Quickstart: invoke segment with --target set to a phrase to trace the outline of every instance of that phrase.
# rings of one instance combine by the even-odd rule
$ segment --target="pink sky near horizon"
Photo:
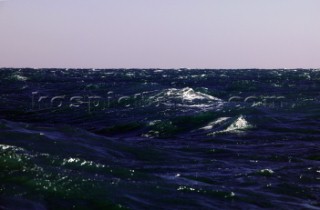
[[[319,0],[223,0],[163,0],[159,1],[135,0],[14,0],[0,1],[0,67],[33,67],[40,68],[44,67],[79,68],[320,68],[320,25]]]

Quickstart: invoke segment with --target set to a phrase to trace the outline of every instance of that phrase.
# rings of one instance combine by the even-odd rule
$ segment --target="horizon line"
[[[156,67],[140,68],[135,67],[125,68],[121,67],[111,68],[110,67],[104,68],[78,67],[73,67],[69,68],[63,67],[0,67],[0,69],[51,69],[70,70],[83,69],[83,70],[87,69],[88,70],[139,70],[188,70],[320,70],[320,67],[316,68],[300,68],[302,67],[294,68],[257,68],[253,67],[247,68],[191,68],[187,67],[171,68],[160,68]]]

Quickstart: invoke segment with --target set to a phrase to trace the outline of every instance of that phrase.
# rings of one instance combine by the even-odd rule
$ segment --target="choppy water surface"
[[[39,69],[1,69],[0,74],[0,209],[217,209],[226,208],[249,209],[269,208],[274,209],[320,209],[320,71],[316,70],[165,70],[153,69],[147,70]]]

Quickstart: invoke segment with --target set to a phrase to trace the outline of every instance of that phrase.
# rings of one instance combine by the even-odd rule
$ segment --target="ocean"
[[[277,69],[273,70],[253,69],[225,70],[193,69],[7,69],[0,70],[0,209],[134,209],[320,209],[320,69]]]

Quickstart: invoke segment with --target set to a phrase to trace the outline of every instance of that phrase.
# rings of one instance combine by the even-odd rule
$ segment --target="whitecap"
[[[208,94],[203,93],[196,91],[191,88],[187,87],[181,89],[171,88],[165,90],[161,93],[155,96],[162,96],[160,95],[166,96],[169,98],[181,99],[187,101],[191,102],[195,100],[206,100],[221,101],[221,99],[215,97]]]
[[[208,134],[209,135],[214,135],[220,133],[240,133],[249,129],[253,127],[245,118],[245,117],[241,115],[226,128],[222,130],[213,132]],[[222,119],[225,121],[228,119]],[[208,126],[207,128],[209,128]]]
[[[199,129],[202,130],[210,130],[214,128],[215,126],[219,125],[229,119],[231,118],[229,117],[220,117],[222,118],[218,118],[217,120],[211,122],[207,125]]]
[[[157,107],[162,105],[170,107],[178,107],[181,112],[196,111],[201,111],[216,110],[220,108],[224,104],[223,100],[208,94],[200,92],[188,87],[179,89],[177,88],[171,88],[163,90],[161,92],[149,97],[151,104],[155,104]]]
[[[237,120],[230,125],[225,131],[227,132],[229,131],[244,130],[251,127],[251,126],[246,119],[242,116],[240,116]]]

